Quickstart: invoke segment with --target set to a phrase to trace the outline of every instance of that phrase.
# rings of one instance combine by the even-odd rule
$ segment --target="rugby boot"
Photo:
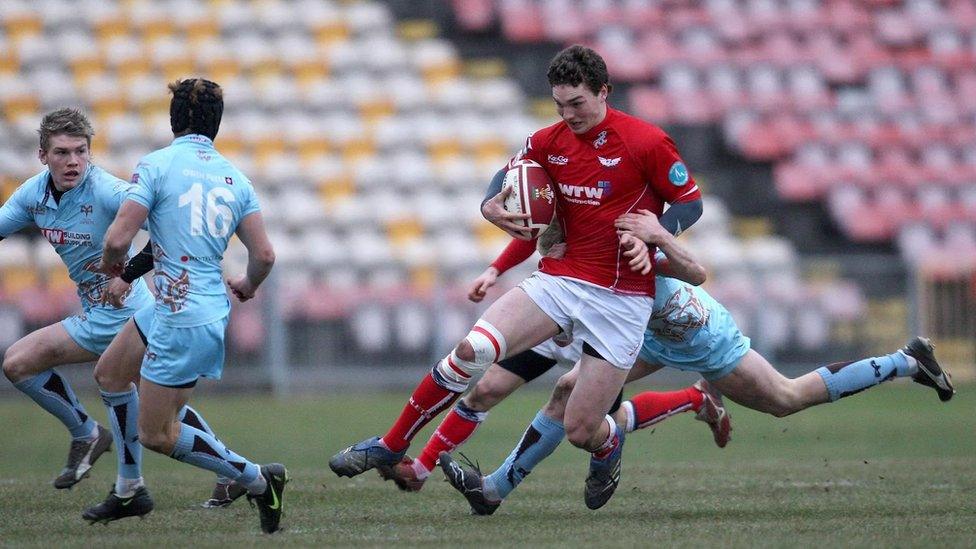
[[[216,508],[229,506],[237,499],[246,494],[246,488],[239,484],[233,481],[225,482],[218,480],[214,487],[211,497],[201,505],[205,508]]]
[[[719,448],[724,448],[729,441],[731,428],[730,417],[724,406],[721,394],[713,386],[703,379],[695,383],[694,387],[703,393],[702,406],[696,414],[695,419],[705,422],[711,429],[715,443]]]
[[[918,366],[918,371],[911,377],[915,382],[935,389],[941,401],[945,402],[950,400],[955,393],[949,373],[942,369],[935,357],[934,346],[929,339],[915,336],[902,350],[905,354],[916,359]]]
[[[416,492],[421,490],[424,485],[426,479],[419,479],[413,467],[414,460],[408,456],[404,456],[399,462],[393,465],[381,465],[376,467],[379,474],[384,480],[392,480],[400,490],[410,492]]]
[[[330,469],[339,476],[353,477],[373,468],[381,466],[391,467],[401,461],[406,453],[406,449],[399,452],[394,452],[386,448],[382,443],[379,437],[374,437],[360,442],[343,450],[332,457],[329,462]]]
[[[70,447],[67,462],[65,466],[53,482],[54,487],[58,489],[70,488],[89,475],[90,468],[102,454],[111,448],[113,440],[111,432],[97,424],[97,436],[91,440],[73,440]]]
[[[619,483],[621,466],[622,453],[625,437],[625,433],[621,427],[617,425],[616,434],[618,441],[617,447],[605,458],[599,459],[591,455],[589,474],[585,482],[584,499],[586,506],[592,510],[599,509],[612,497]]]
[[[450,454],[443,452],[439,456],[440,466],[450,484],[465,497],[471,508],[472,514],[479,515],[492,515],[502,502],[489,500],[484,493],[483,475],[478,467],[466,461],[470,468],[466,468],[454,461]]]
[[[143,517],[152,511],[154,507],[154,503],[145,486],[139,487],[132,496],[124,498],[117,496],[114,485],[103,502],[84,511],[82,518],[91,524],[100,523],[106,524],[123,518],[136,516]]]
[[[267,483],[267,487],[264,493],[256,496],[249,494],[247,496],[253,507],[256,503],[259,513],[261,530],[265,533],[274,533],[280,529],[280,521],[283,511],[283,503],[282,498],[286,483],[290,480],[285,466],[279,463],[272,463],[261,467],[261,472]]]

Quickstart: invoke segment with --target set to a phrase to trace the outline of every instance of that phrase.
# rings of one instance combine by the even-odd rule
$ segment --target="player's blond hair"
[[[62,108],[48,113],[43,117],[38,131],[39,137],[39,145],[42,150],[47,151],[50,145],[51,137],[57,135],[66,135],[74,137],[85,137],[89,147],[95,133],[91,123],[85,114],[75,108]]]

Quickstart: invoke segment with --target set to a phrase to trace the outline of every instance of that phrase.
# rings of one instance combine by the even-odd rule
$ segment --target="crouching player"
[[[904,348],[889,355],[827,365],[798,378],[786,378],[750,347],[750,340],[739,331],[728,311],[705,291],[670,278],[658,277],[654,309],[638,359],[628,378],[632,381],[665,367],[700,373],[715,389],[736,402],[755,410],[782,417],[810,407],[852,395],[896,377],[910,377],[916,382],[934,389],[942,401],[948,401],[954,393],[950,378],[937,362],[931,344],[925,338],[915,337]],[[479,470],[457,464],[447,452],[440,455],[441,466],[451,484],[466,497],[474,514],[491,514],[540,461],[552,453],[564,437],[563,416],[567,400],[579,372],[575,369],[560,378],[547,405],[541,410],[502,466],[484,477]],[[660,417],[659,393],[640,393],[621,406],[625,428],[633,430],[654,422]],[[653,215],[645,212],[621,217],[617,224],[620,229],[630,231],[643,240],[653,243],[661,232]]]

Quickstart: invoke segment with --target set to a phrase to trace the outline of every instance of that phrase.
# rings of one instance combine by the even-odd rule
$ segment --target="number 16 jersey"
[[[202,135],[193,134],[176,138],[169,146],[146,155],[139,163],[132,177],[133,186],[127,198],[149,209],[149,230],[153,245],[156,298],[155,321],[178,327],[200,326],[221,319],[229,313],[230,305],[223,282],[221,262],[229,240],[244,217],[261,210],[251,182],[214,148],[213,141]]]

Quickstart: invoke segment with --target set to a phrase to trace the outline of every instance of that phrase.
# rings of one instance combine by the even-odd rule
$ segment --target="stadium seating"
[[[96,123],[95,162],[125,179],[142,154],[169,143],[167,81],[202,74],[225,87],[226,110],[217,146],[256,182],[279,259],[278,292],[288,319],[313,322],[347,318],[357,346],[368,353],[396,346],[413,350],[463,334],[475,309],[463,299],[466,284],[496,255],[508,238],[481,219],[478,209],[485,182],[542,122],[526,114],[528,105],[516,83],[504,77],[467,77],[455,47],[438,37],[400,31],[388,7],[376,1],[270,0],[259,2],[5,0],[0,6],[0,188],[4,200],[15,185],[37,171],[35,129],[41,112],[65,105],[84,106]],[[839,1],[821,10],[802,2],[716,0],[697,4],[646,1],[454,0],[464,26],[477,30],[499,18],[505,36],[516,41],[590,41],[605,53],[616,79],[656,84],[635,87],[629,96],[635,113],[661,123],[723,123],[730,142],[753,160],[778,160],[777,181],[786,196],[800,200],[855,196],[839,203],[838,217],[868,225],[848,229],[860,239],[897,238],[925,247],[938,238],[962,250],[974,243],[968,231],[976,221],[976,197],[966,177],[939,179],[948,165],[963,169],[958,153],[968,143],[953,116],[973,112],[976,78],[967,67],[969,31],[960,26],[902,27],[898,18],[882,31],[873,11]],[[700,229],[688,233],[691,246],[710,262],[710,289],[734,311],[746,330],[762,332],[757,344],[766,349],[821,347],[833,326],[864,314],[858,290],[836,280],[814,285],[802,281],[797,253],[783,240],[766,236],[743,240],[736,236],[722,202],[709,197]],[[47,323],[64,315],[66,285],[46,242],[16,237],[0,244],[0,300],[22,304],[30,325]],[[243,353],[261,347],[258,305],[235,309],[234,345]],[[939,54],[915,60],[909,81],[884,67],[907,60],[890,54],[888,45],[927,39]],[[903,179],[898,192],[878,192],[864,171],[888,172]],[[902,221],[952,220],[939,230],[903,231]],[[877,95],[886,97],[869,121],[849,120]],[[940,149],[910,139],[919,127],[943,139]],[[225,256],[231,268],[242,269],[246,255],[236,242]],[[901,169],[918,155],[926,157],[917,176]],[[868,77],[871,84],[838,91],[837,84],[856,84]],[[976,155],[969,155],[966,173],[976,173]],[[450,290],[431,294],[434,279]],[[921,96],[942,98],[938,104],[919,103]],[[925,191],[930,182],[945,186],[944,191]]]
[[[944,224],[953,223],[955,236],[972,227],[971,210],[949,206],[965,202],[962,194],[976,185],[972,159],[976,141],[976,6],[968,0],[886,2],[747,0],[717,0],[699,3],[622,0],[571,2],[556,0],[454,2],[462,24],[473,30],[485,30],[497,19],[509,39],[519,41],[589,42],[605,53],[614,79],[636,83],[630,93],[631,104],[638,114],[661,124],[723,124],[729,145],[750,159],[775,163],[776,184],[784,199],[798,201],[825,200],[841,227],[855,240],[888,242],[909,226],[921,222],[932,226],[933,239],[928,250],[902,249],[909,261],[923,261],[927,252],[941,256],[950,245]],[[559,24],[528,24],[544,13],[559,12]],[[976,238],[972,233],[965,237],[953,236],[952,248]],[[902,187],[901,196],[877,190],[882,186]],[[464,9],[474,10],[476,17],[462,16]],[[856,195],[850,186],[864,188]]]

